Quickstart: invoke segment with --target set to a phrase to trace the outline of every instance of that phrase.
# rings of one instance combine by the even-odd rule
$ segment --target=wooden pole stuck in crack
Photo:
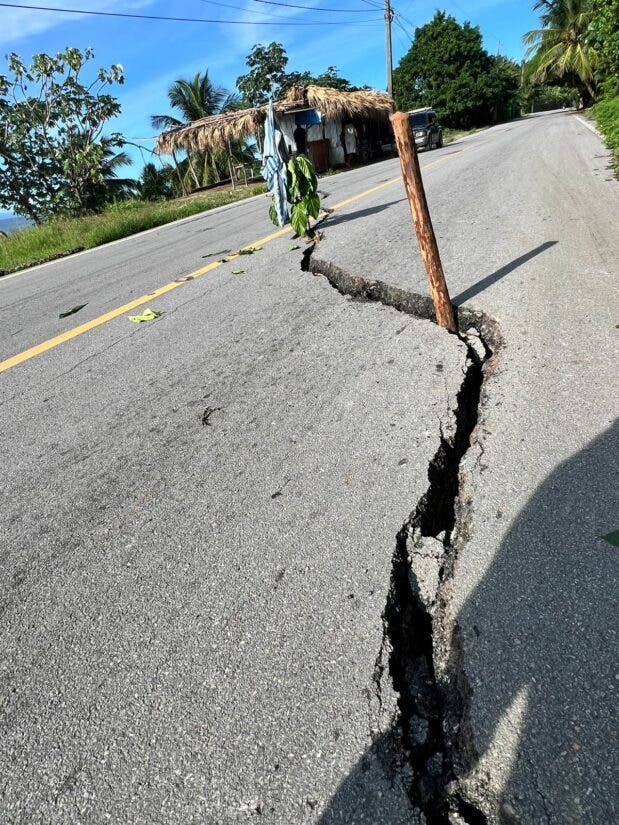
[[[448,291],[425,194],[415,143],[408,114],[397,111],[391,119],[400,161],[406,192],[410,207],[417,239],[428,276],[431,294],[438,324],[453,332],[457,331],[453,308]]]

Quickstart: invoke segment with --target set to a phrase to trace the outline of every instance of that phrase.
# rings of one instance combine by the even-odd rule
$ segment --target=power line
[[[325,12],[359,13],[370,13],[371,9],[349,9],[331,8],[319,6],[312,6],[281,2],[277,0],[253,0],[253,2],[269,5],[281,6],[289,8],[301,9],[314,11]]]
[[[407,23],[412,27],[415,27],[415,24],[407,17],[401,12],[396,10],[396,14],[403,20]]]
[[[227,7],[239,11],[257,15],[270,17],[277,20],[281,20],[283,15],[272,12],[265,12],[254,10],[244,7],[223,2],[219,0],[200,0],[210,5]],[[325,7],[300,6],[283,3],[270,3],[270,5],[274,5],[317,11],[330,11],[346,13],[368,13],[371,9],[332,9]],[[267,0],[255,0],[255,2],[264,2]],[[382,8],[380,5],[374,8]]]
[[[469,18],[469,21],[473,19],[473,16],[461,5],[455,0],[447,0],[450,4],[456,7],[464,16]],[[496,40],[500,39],[491,31],[487,30],[490,35]]]
[[[202,0],[200,1],[210,5],[229,8],[249,14],[256,15],[269,18],[276,21],[281,21],[282,17],[282,14],[278,14],[274,12],[265,12],[257,10],[251,10],[244,7],[223,2],[219,0]],[[254,21],[247,20],[248,25]]]
[[[402,47],[404,52],[406,52],[409,48],[408,44],[400,31],[396,29],[395,32],[397,38]]]
[[[413,38],[412,34],[407,30],[401,21],[402,15],[396,12],[395,19],[394,17],[396,23],[409,40],[412,42]]]
[[[150,15],[133,13],[109,12],[79,9],[73,9],[13,3],[0,2],[0,7],[63,13],[68,14],[116,18],[191,23],[224,24],[239,25],[258,25],[269,26],[274,24],[267,21],[230,20]],[[357,26],[383,22],[381,17],[369,20],[323,21],[294,21],[278,20],[278,25],[293,26],[353,25]]]

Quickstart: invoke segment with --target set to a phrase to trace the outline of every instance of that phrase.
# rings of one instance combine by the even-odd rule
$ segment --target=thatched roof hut
[[[253,108],[210,116],[162,133],[157,140],[155,150],[162,154],[171,154],[174,150],[201,151],[228,148],[233,141],[257,136],[266,118],[267,105]],[[371,90],[347,92],[312,85],[305,87],[292,87],[283,100],[274,102],[275,113],[281,117],[312,109],[318,110],[326,121],[362,118],[370,120],[386,120],[395,108],[392,99],[385,94]]]

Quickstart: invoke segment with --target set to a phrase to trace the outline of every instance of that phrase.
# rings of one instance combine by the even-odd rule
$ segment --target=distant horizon
[[[23,216],[16,215],[10,212],[0,211],[0,230],[4,231],[8,234],[13,227],[13,230],[26,226],[32,223],[29,219]]]

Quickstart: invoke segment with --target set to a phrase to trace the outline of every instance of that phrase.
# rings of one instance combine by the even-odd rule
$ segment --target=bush
[[[616,167],[619,168],[619,95],[615,95],[614,97],[604,98],[593,106],[592,112],[597,124],[605,139],[608,146],[613,149]]]

